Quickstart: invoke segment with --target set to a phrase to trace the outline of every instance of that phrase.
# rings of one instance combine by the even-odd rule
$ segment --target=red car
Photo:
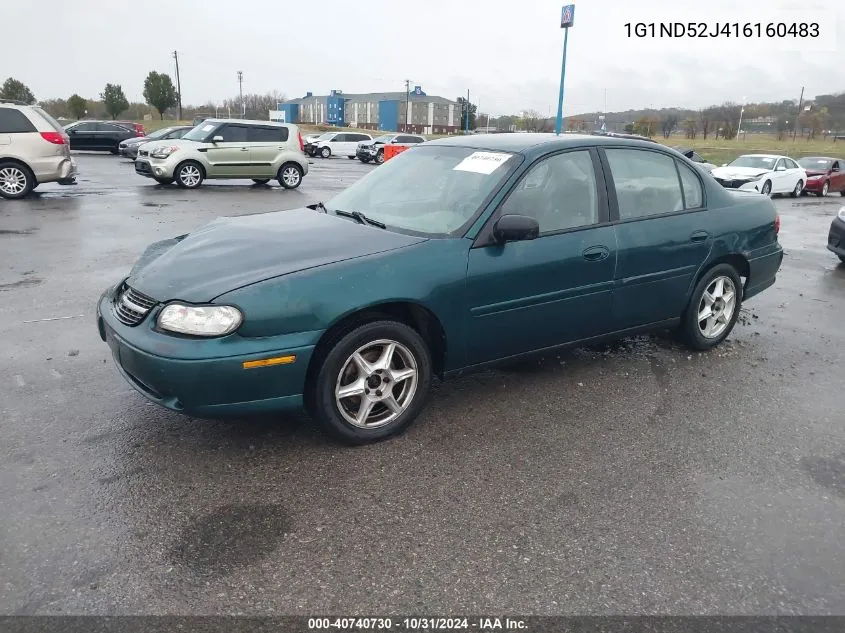
[[[805,157],[798,160],[799,165],[806,171],[807,180],[802,193],[812,193],[823,198],[830,192],[838,192],[845,197],[845,160],[828,157]]]
[[[143,125],[130,121],[125,121],[117,120],[113,122],[124,127],[127,127],[135,131],[138,137],[142,137],[146,136],[145,129]]]

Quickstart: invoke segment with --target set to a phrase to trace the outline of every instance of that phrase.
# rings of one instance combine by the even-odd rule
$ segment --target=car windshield
[[[151,133],[146,137],[149,139],[157,139],[162,138],[168,134],[174,128],[170,127],[168,128],[164,128]]]
[[[769,170],[773,169],[777,159],[775,157],[765,156],[746,155],[739,157],[729,164],[729,166],[736,167],[744,167]]]
[[[390,141],[394,138],[394,135],[381,135],[383,136],[376,137],[374,140],[375,142],[386,143]]]
[[[805,157],[799,160],[798,163],[804,169],[824,171],[829,170],[832,164],[832,160],[824,158]]]
[[[518,154],[478,151],[473,148],[441,146],[414,147],[389,160],[325,204],[329,211],[338,210],[350,212],[359,211],[374,220],[382,222],[391,228],[429,235],[445,235],[454,233],[473,217],[485,199],[519,162]]]
[[[194,141],[204,141],[208,136],[219,124],[211,122],[203,122],[195,127],[182,137],[183,140]]]

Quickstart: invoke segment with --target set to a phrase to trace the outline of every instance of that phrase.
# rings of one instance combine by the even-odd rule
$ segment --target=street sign
[[[562,9],[561,28],[568,28],[574,25],[574,11],[575,7],[574,3],[569,5],[564,5]]]

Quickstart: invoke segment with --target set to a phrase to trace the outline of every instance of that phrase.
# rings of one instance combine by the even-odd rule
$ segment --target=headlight
[[[823,175],[811,175],[807,177],[808,182],[810,180],[816,180],[820,179],[824,177]]]
[[[845,207],[841,207],[838,213],[838,218],[844,221],[845,221]]]
[[[154,158],[159,158],[161,159],[166,158],[180,149],[176,146],[167,147],[157,148],[152,151],[151,156]]]
[[[243,321],[243,316],[237,308],[230,306],[190,306],[182,304],[174,303],[166,306],[158,316],[158,326],[162,329],[178,333],[200,336],[223,336],[236,330]]]

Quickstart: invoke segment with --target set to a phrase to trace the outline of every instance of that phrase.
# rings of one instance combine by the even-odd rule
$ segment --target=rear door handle
[[[586,249],[582,252],[582,256],[589,261],[602,261],[608,258],[610,254],[610,250],[606,246],[600,245],[596,245]]]
[[[699,230],[692,233],[690,237],[690,241],[695,243],[702,242],[706,241],[709,237],[709,233],[703,230]]]

